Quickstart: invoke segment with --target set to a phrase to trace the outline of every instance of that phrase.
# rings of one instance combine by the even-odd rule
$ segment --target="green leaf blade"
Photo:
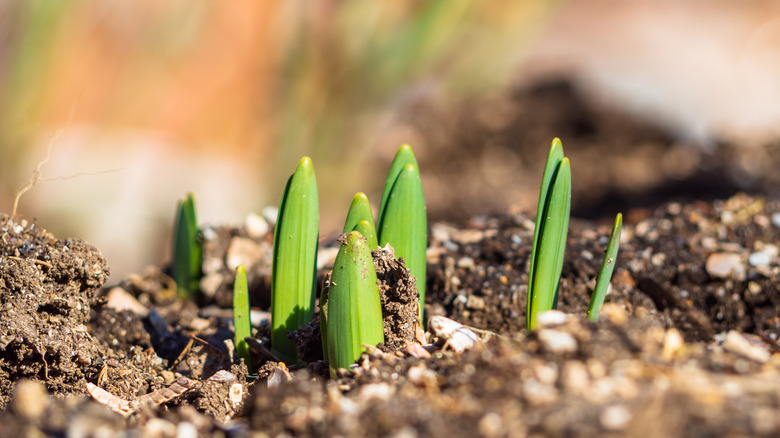
[[[594,289],[588,311],[588,319],[592,322],[597,322],[601,308],[604,302],[606,294],[616,263],[622,229],[622,214],[618,213],[616,217],[602,264],[601,268],[597,277],[596,285]]]
[[[398,179],[399,175],[405,166],[411,164],[420,169],[413,151],[409,145],[402,145],[397,152],[390,166],[383,189],[377,220],[376,229],[380,230],[383,225],[385,213],[390,195],[394,185]]]
[[[544,171],[540,191],[530,264],[527,306],[527,330],[534,330],[536,323],[536,317],[540,313],[557,307],[558,291],[563,263],[570,212],[571,196],[571,176],[569,160],[564,155],[561,141],[556,138],[552,143]]]
[[[198,235],[197,217],[196,215],[194,195],[190,192],[185,199],[179,201],[174,234],[172,275],[177,287],[177,294],[181,300],[190,300],[195,298],[200,288],[202,253],[202,243]]]
[[[245,363],[248,368],[252,368],[252,360],[245,338],[251,337],[250,309],[249,302],[249,296],[246,271],[243,265],[238,265],[234,282],[233,297],[233,315],[235,334],[234,340],[237,354],[239,358],[243,358]]]
[[[422,313],[424,306],[427,263],[426,253],[427,243],[427,213],[421,180],[418,168],[413,164],[406,164],[398,175],[387,200],[382,223],[379,233],[379,245],[383,246],[388,243],[394,248],[396,257],[404,259],[406,266],[415,278],[420,297],[420,319],[422,324]]]
[[[272,274],[272,349],[284,362],[293,363],[297,360],[297,351],[293,342],[287,338],[287,333],[310,321],[313,313],[316,284],[316,262],[319,220],[318,194],[316,178],[311,158],[305,157],[300,160],[295,172],[288,181],[281,203],[274,238],[274,250]]]
[[[328,357],[331,376],[335,376],[337,368],[346,368],[355,363],[363,349],[362,344],[375,345],[384,341],[382,314],[377,278],[369,248],[365,238],[359,233],[354,231],[341,236],[342,245],[336,258],[331,278],[331,283],[327,303],[327,329],[326,333]]]

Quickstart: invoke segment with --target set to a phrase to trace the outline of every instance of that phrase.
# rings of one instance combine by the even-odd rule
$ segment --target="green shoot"
[[[354,197],[349,209],[343,231],[345,233],[357,230],[367,239],[369,248],[373,250],[377,249],[378,245],[372,213],[368,199],[364,193],[358,192]]]
[[[565,158],[560,140],[556,138],[552,143],[544,171],[540,191],[530,265],[527,307],[527,329],[531,330],[535,329],[537,314],[557,308],[558,290],[562,269],[567,235],[571,200],[571,177],[569,159]]]
[[[597,322],[599,314],[605,298],[606,294],[613,272],[617,258],[620,238],[622,230],[622,214],[618,213],[616,217],[602,264],[591,299],[588,311],[588,319],[592,322]]]
[[[272,278],[272,323],[271,346],[276,355],[286,363],[293,363],[297,361],[297,351],[293,342],[287,338],[287,334],[310,321],[313,313],[316,284],[316,259],[317,253],[319,216],[318,207],[318,193],[315,173],[311,159],[305,156],[300,161],[295,172],[289,179],[281,202],[274,239]]]
[[[177,211],[176,223],[174,232],[172,276],[177,286],[178,297],[182,300],[189,300],[194,298],[200,288],[202,253],[202,243],[198,235],[198,231],[194,196],[191,192],[185,199],[179,201]]]
[[[379,245],[383,246],[388,243],[394,248],[396,256],[404,259],[406,266],[415,277],[420,297],[420,320],[422,324],[422,314],[424,306],[427,262],[426,257],[427,235],[427,214],[423,190],[418,166],[412,150],[408,145],[404,145],[398,151],[390,167],[383,191],[378,220]]]
[[[376,273],[369,247],[364,237],[359,232],[353,231],[338,238],[342,244],[334,264],[326,310],[326,331],[322,332],[326,342],[331,376],[335,377],[337,368],[346,368],[355,363],[363,350],[362,344],[375,345],[384,341],[382,311]]]
[[[251,337],[250,312],[249,297],[246,272],[243,265],[239,265],[236,270],[236,274],[234,282],[233,299],[233,316],[235,335],[234,339],[236,351],[239,358],[243,358],[245,363],[248,368],[252,368],[252,360],[245,338]]]

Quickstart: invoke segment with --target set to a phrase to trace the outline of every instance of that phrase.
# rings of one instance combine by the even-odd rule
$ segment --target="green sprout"
[[[236,351],[239,358],[244,359],[244,362],[249,369],[252,365],[252,359],[248,349],[248,345],[245,339],[251,335],[249,296],[247,281],[246,271],[243,265],[239,265],[236,270],[233,294],[233,316],[235,336],[234,338]]]
[[[272,281],[272,322],[271,345],[274,352],[283,362],[292,363],[297,361],[297,351],[293,341],[287,338],[287,333],[297,329],[311,320],[314,308],[314,301],[316,286],[316,264],[319,220],[317,183],[312,161],[308,156],[300,160],[295,172],[288,180],[280,206],[274,238]]]
[[[181,300],[189,300],[194,298],[200,288],[200,281],[202,274],[201,267],[203,248],[198,232],[194,195],[190,192],[185,199],[179,201],[177,211],[174,234],[172,276],[177,286],[177,294]]]
[[[535,329],[537,314],[557,308],[558,292],[563,263],[571,204],[571,174],[569,160],[564,155],[561,141],[556,138],[552,143],[543,174],[539,197],[530,265],[527,306],[527,327],[529,331]]]
[[[377,228],[379,236],[379,245],[383,246],[388,243],[393,247],[398,258],[403,258],[407,267],[415,278],[420,298],[420,319],[421,323],[425,299],[427,228],[427,213],[418,164],[410,146],[404,144],[398,151],[390,167],[383,190],[378,219]]]
[[[591,299],[588,311],[588,317],[591,322],[598,322],[598,317],[605,298],[606,294],[614,269],[619,247],[619,243],[622,230],[622,214],[618,213],[615,220],[608,245],[603,259],[602,264]]]
[[[374,250],[378,247],[378,243],[376,233],[376,229],[373,221],[373,217],[368,198],[364,193],[359,192],[354,196],[350,206],[343,230],[344,234],[353,231],[358,231],[367,239],[368,243],[369,249]]]
[[[340,235],[339,240],[342,244],[337,255],[331,277],[330,287],[324,314],[326,330],[322,332],[324,343],[326,347],[331,376],[335,377],[337,368],[346,368],[355,363],[363,350],[362,344],[375,345],[384,341],[382,310],[376,272],[370,250],[365,237],[356,231]]]

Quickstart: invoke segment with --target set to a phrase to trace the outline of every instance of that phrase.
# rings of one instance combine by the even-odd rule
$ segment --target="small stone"
[[[274,206],[266,206],[261,212],[261,214],[268,224],[275,226],[277,221],[278,215],[278,211],[279,213],[278,207]]]
[[[40,383],[25,379],[21,379],[15,386],[12,392],[12,407],[14,412],[26,421],[33,422],[40,418],[46,409],[49,403],[48,394],[44,386]]]
[[[473,295],[469,295],[466,307],[473,310],[483,310],[486,306],[485,299],[481,297]]]
[[[742,262],[740,254],[728,253],[715,253],[710,255],[706,262],[705,268],[709,275],[715,278],[728,279],[726,278],[745,279],[745,267]]]
[[[474,269],[475,265],[473,258],[469,257],[461,257],[463,258],[459,259],[456,265],[459,268],[463,269],[470,270]]]
[[[238,266],[242,265],[248,269],[263,257],[263,252],[259,245],[252,240],[247,238],[237,237],[231,240],[226,256],[226,265],[231,271],[235,271]]]
[[[749,292],[753,295],[757,295],[761,293],[763,291],[762,290],[761,286],[757,283],[753,281],[752,281],[748,283],[748,288]]]
[[[677,353],[684,345],[684,341],[680,332],[675,328],[669,328],[664,335],[663,347],[661,355],[664,360],[671,361],[675,357]]]
[[[207,297],[214,297],[216,294],[223,281],[223,275],[219,273],[211,273],[213,274],[206,275],[201,279],[200,284],[201,293]]]
[[[614,303],[605,303],[602,307],[600,312],[600,316],[604,316],[607,320],[616,325],[622,325],[628,321],[628,315],[624,307]]]
[[[417,366],[411,367],[408,372],[407,375],[408,380],[413,384],[418,386],[431,389],[438,387],[437,380],[438,380],[436,372],[428,369],[424,363]],[[414,346],[418,344],[410,344]]]
[[[569,316],[561,311],[555,310],[551,310],[549,311],[543,312],[537,315],[537,324],[539,328],[545,327],[549,327],[556,326],[564,324],[569,320]]]
[[[502,418],[499,414],[492,412],[487,412],[479,421],[478,426],[481,436],[488,437],[498,436],[502,434],[503,424]]]
[[[360,403],[366,403],[375,400],[385,401],[390,399],[393,395],[394,392],[392,387],[386,383],[378,383],[374,384],[368,384],[361,387],[357,396],[357,401]]]
[[[749,264],[754,267],[764,266],[768,266],[771,262],[771,255],[766,252],[757,252],[751,253],[748,259]]]
[[[549,405],[555,402],[557,398],[557,390],[552,386],[543,384],[534,379],[529,379],[524,382],[523,389],[523,397],[530,405],[537,406]]]
[[[763,364],[769,361],[772,355],[765,349],[751,344],[743,335],[731,329],[727,334],[722,346],[725,350],[757,362]]]
[[[622,406],[611,406],[604,409],[599,418],[603,428],[610,431],[619,431],[625,429],[632,418],[632,415],[626,407]]]
[[[172,437],[176,436],[177,428],[172,422],[157,418],[152,418],[144,425],[143,435],[149,437]]]
[[[260,216],[255,213],[251,213],[246,216],[244,223],[244,226],[248,236],[253,238],[257,238],[265,236],[268,232],[270,228],[268,222],[264,218]]]
[[[538,331],[538,338],[545,350],[552,353],[559,354],[572,353],[576,352],[578,347],[576,339],[569,333],[551,329],[543,329]]]
[[[568,390],[577,392],[585,390],[589,384],[590,376],[587,369],[583,363],[579,361],[567,361],[564,365],[561,374],[561,383],[564,388]]]
[[[198,438],[198,430],[196,426],[192,423],[188,422],[182,422],[177,425],[176,438]]]
[[[234,409],[239,406],[243,399],[243,385],[240,383],[235,383],[231,385],[229,392],[229,397]]]
[[[778,213],[773,213],[772,216],[772,222],[776,227],[780,228],[780,212]]]
[[[128,310],[137,315],[145,318],[149,313],[149,309],[138,301],[134,296],[120,287],[113,287],[108,293],[106,299],[106,306],[115,310],[118,311]]]

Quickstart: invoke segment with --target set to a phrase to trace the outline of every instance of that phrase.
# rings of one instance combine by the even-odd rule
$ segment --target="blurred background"
[[[598,219],[624,209],[648,207],[668,199],[713,199],[742,190],[776,197],[780,156],[780,2],[711,0],[491,0],[336,0],[279,2],[186,0],[116,2],[108,0],[0,0],[0,206],[10,214],[14,196],[42,160],[41,181],[21,198],[17,215],[37,222],[59,237],[80,237],[99,247],[109,261],[114,278],[169,260],[169,238],[177,200],[194,191],[202,223],[240,223],[247,214],[279,202],[284,183],[302,155],[312,156],[319,181],[323,237],[334,236],[356,191],[365,191],[376,204],[388,165],[400,144],[409,143],[418,154],[431,217],[458,222],[478,214],[534,210],[541,171],[552,137],[560,137],[572,162],[574,215]]]

